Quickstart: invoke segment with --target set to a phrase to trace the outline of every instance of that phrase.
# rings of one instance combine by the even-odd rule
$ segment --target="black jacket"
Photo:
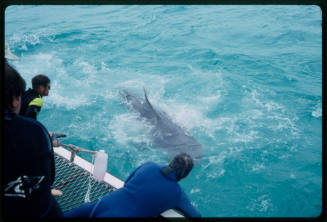
[[[27,89],[29,90],[25,91],[22,97],[21,109],[19,114],[23,116],[31,118],[36,120],[37,118],[37,116],[41,109],[43,104],[43,102],[42,98],[39,93],[32,89]]]
[[[62,213],[58,206],[57,202],[51,194],[51,187],[55,178],[55,167],[53,145],[47,130],[42,124],[34,120],[17,115],[6,110],[4,124],[4,132],[3,181],[4,189],[3,216],[8,217],[46,217],[50,216],[59,217]]]

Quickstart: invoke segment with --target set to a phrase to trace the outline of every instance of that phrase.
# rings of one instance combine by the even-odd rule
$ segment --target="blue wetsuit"
[[[55,176],[55,166],[52,142],[48,132],[42,124],[34,120],[17,115],[6,110],[4,122],[4,137],[3,180],[4,184],[3,209],[3,217],[34,217],[38,218],[47,217],[61,217],[62,213],[57,202],[51,194],[51,185],[53,184]]]
[[[127,179],[123,187],[97,200],[74,209],[65,213],[64,217],[154,217],[158,216],[163,212],[169,209],[178,208],[188,217],[201,217],[201,215],[193,206],[190,202],[187,196],[178,184],[173,170],[167,177],[162,174],[160,170],[166,166],[161,167],[153,162],[147,162],[136,169]]]

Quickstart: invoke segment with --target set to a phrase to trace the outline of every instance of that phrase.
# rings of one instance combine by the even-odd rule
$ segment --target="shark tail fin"
[[[145,89],[143,86],[144,95],[146,103],[147,103],[156,116],[156,117],[160,119],[160,117],[156,110],[154,109],[147,96],[147,94]]]

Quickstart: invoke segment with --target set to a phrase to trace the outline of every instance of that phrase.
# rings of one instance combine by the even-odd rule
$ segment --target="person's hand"
[[[52,140],[53,146],[54,147],[58,147],[62,146],[62,143],[56,138]]]
[[[55,189],[51,189],[51,192],[52,196],[62,196],[63,192],[59,190]]]
[[[53,146],[54,147],[58,147],[62,146],[62,143],[56,138],[65,137],[66,137],[66,135],[61,133],[49,132],[49,134],[52,140]]]
[[[52,137],[58,138],[62,137],[66,137],[66,134],[58,133],[52,132]]]

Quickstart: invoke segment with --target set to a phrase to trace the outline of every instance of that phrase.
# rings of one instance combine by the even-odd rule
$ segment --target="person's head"
[[[39,74],[32,78],[32,88],[42,96],[48,96],[48,95],[50,88],[50,79],[46,76],[42,74]]]
[[[170,161],[169,166],[171,168],[176,171],[176,177],[177,181],[178,181],[188,176],[188,175],[192,169],[194,164],[192,159],[189,154],[184,153],[180,153],[173,158],[174,159]]]
[[[4,79],[5,83],[5,96],[4,100],[5,104],[5,109],[7,109],[18,114],[20,110],[21,104],[21,97],[25,90],[26,86],[25,80],[24,80],[16,70],[7,63],[5,63],[5,75]]]

